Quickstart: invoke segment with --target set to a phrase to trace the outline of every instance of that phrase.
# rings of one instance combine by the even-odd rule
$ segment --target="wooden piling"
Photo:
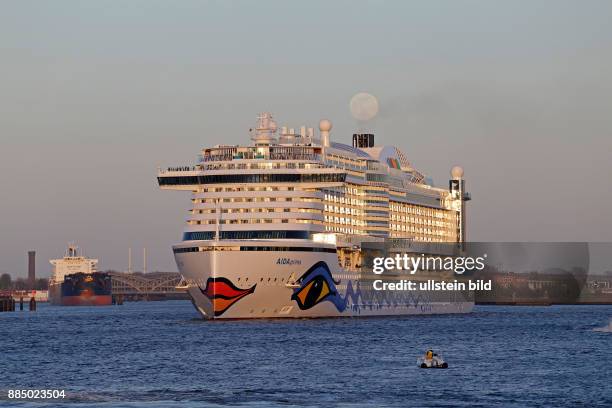
[[[0,296],[0,312],[7,312],[14,311],[15,309],[15,302],[12,296]]]

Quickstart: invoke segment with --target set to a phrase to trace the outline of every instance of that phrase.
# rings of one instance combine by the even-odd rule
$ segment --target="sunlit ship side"
[[[398,237],[404,252],[438,254],[438,244],[458,249],[465,240],[465,203],[470,197],[464,190],[463,171],[455,166],[448,189],[434,188],[422,174],[413,168],[399,149],[391,146],[374,146],[374,134],[354,134],[352,146],[330,142],[331,121],[321,120],[317,138],[312,128],[301,127],[299,133],[283,127],[279,133],[270,113],[259,115],[257,127],[251,131],[252,145],[221,145],[204,149],[196,166],[160,170],[158,180],[160,188],[191,191],[193,204],[182,241],[173,247],[177,264],[196,308],[205,318],[253,318],[363,316],[413,314],[458,313],[470,312],[474,300],[469,294],[417,291],[374,291],[372,281],[381,278],[366,267],[370,249]],[[409,277],[397,274],[386,278],[399,281]]]

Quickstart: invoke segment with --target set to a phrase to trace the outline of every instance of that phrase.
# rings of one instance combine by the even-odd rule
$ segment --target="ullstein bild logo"
[[[405,254],[402,255],[398,254],[394,257],[378,257],[373,259],[373,272],[376,274],[381,274],[385,271],[396,270],[404,270],[414,275],[418,270],[427,271],[441,270],[448,271],[452,271],[459,275],[465,272],[474,270],[481,271],[485,268],[485,260],[488,254],[478,257],[456,257],[426,256],[422,254],[416,257]]]

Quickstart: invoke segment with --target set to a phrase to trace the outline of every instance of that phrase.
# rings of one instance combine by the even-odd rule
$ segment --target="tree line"
[[[0,290],[30,290],[28,279],[26,278],[19,277],[15,280],[12,279],[11,275],[7,273],[0,274]],[[33,289],[38,290],[48,290],[48,278],[39,278],[35,280]]]

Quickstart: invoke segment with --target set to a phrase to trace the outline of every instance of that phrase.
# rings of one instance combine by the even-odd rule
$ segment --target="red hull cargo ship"
[[[111,281],[111,277],[108,273],[98,272],[89,274],[79,273],[65,276],[64,281],[61,286],[61,298],[60,302],[62,306],[100,306],[112,304]]]

